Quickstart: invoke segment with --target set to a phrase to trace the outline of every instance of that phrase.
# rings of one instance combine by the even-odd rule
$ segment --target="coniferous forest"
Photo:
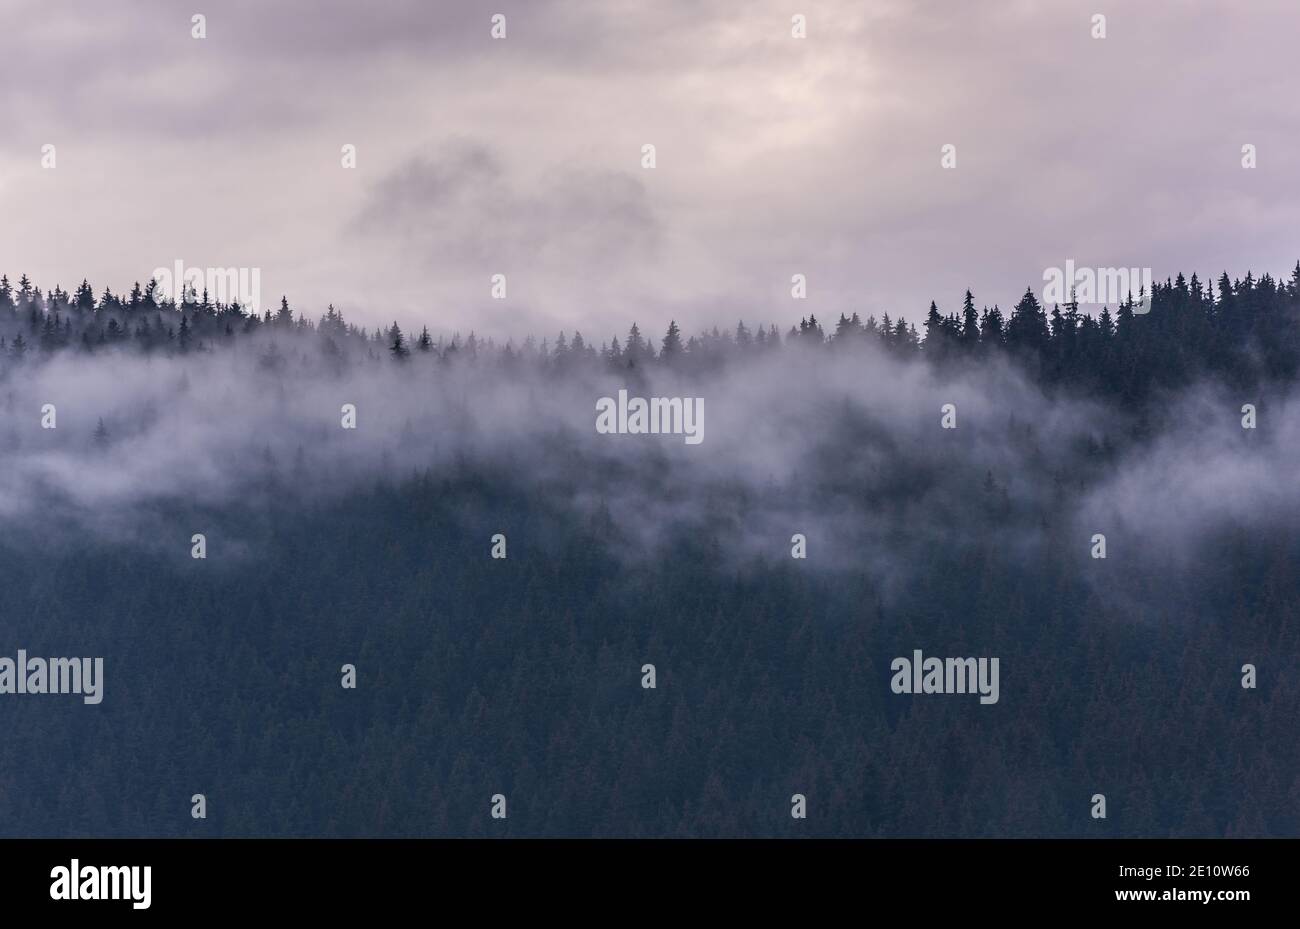
[[[94,707],[68,695],[5,700],[0,826],[6,836],[1290,836],[1300,835],[1300,571],[1300,402],[1300,263],[1288,277],[1176,277],[1115,307],[1044,306],[1031,289],[1004,310],[967,294],[918,314],[854,312],[701,332],[542,334],[508,342],[352,324],[333,308],[254,313],[192,293],[179,305],[138,284],[126,295],[0,280],[0,606],[9,645],[35,655],[102,655],[104,698]],[[704,399],[704,441],[692,447],[673,435],[597,435],[595,402],[620,390]],[[894,693],[890,661],[913,654],[999,657],[1001,698]],[[509,798],[507,820],[486,815],[494,794]],[[807,797],[807,819],[791,818],[791,795]],[[207,819],[190,817],[192,795],[205,795]],[[1088,815],[1094,794],[1106,795],[1106,819]],[[339,428],[344,405],[355,408],[356,429]],[[806,538],[806,558],[791,557],[794,534]],[[355,688],[340,686],[343,665],[355,667]]]

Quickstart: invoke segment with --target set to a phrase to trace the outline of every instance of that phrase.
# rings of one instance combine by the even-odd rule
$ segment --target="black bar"
[[[1193,909],[1230,919],[1245,912],[1289,911],[1294,904],[1293,867],[1300,844],[1294,840],[600,840],[176,840],[58,840],[0,841],[2,899],[6,914],[35,911],[52,916],[92,918],[116,913],[133,917],[374,914],[425,908],[448,919],[453,912],[481,913],[602,915],[608,919],[659,914],[664,920],[707,904],[737,913],[810,915],[810,907],[846,906],[883,915],[900,908],[920,914],[1028,914],[1093,912],[1186,915]],[[139,886],[121,891],[119,900],[51,899],[58,868],[70,868],[74,858],[84,879],[86,866],[149,866],[148,907]],[[1156,899],[1118,899],[1137,892]]]

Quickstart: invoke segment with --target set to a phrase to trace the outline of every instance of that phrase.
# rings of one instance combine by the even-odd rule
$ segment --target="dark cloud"
[[[507,166],[486,144],[458,139],[406,160],[374,185],[353,222],[351,231],[370,248],[408,259],[414,268],[429,269],[447,286],[459,286],[459,299],[487,314],[494,309],[488,283],[495,273],[506,275],[507,292],[516,291],[510,310],[516,323],[520,312],[536,309],[547,288],[566,287],[576,302],[596,288],[618,288],[642,265],[656,260],[663,233],[642,180],[626,172],[592,171],[562,166],[545,168],[541,178],[533,181]]]

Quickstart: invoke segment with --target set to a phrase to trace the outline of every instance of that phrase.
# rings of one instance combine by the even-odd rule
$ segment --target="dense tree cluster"
[[[952,443],[914,461],[879,437],[870,484],[847,465],[865,425],[826,419],[838,433],[821,466],[770,492],[834,505],[852,497],[902,543],[924,518],[943,530],[910,547],[909,583],[888,593],[864,571],[826,570],[789,558],[787,533],[767,540],[770,556],[738,566],[718,556],[771,501],[742,488],[689,501],[701,517],[650,560],[622,560],[612,498],[587,511],[571,502],[595,494],[581,449],[564,450],[572,465],[548,470],[544,492],[524,492],[509,470],[470,464],[378,479],[327,503],[294,496],[306,464],[266,462],[262,486],[228,508],[177,500],[133,512],[137,524],[157,527],[154,547],[54,527],[57,507],[37,526],[8,525],[0,541],[0,611],[11,648],[105,658],[105,702],[95,708],[57,697],[0,699],[7,762],[0,770],[0,832],[6,835],[1289,836],[1300,834],[1300,615],[1300,531],[1286,525],[1222,527],[1201,541],[1194,570],[1161,574],[1140,551],[1091,562],[1084,539],[1067,532],[1078,474],[1043,476],[1056,492],[1029,503],[1006,494],[1017,474],[967,473]],[[10,378],[54,352],[205,352],[269,328],[302,341],[265,339],[268,366],[289,342],[343,364],[527,364],[559,373],[577,366],[679,365],[685,373],[766,351],[840,352],[876,339],[893,352],[955,366],[1013,358],[1051,391],[1094,392],[1118,409],[1206,377],[1232,384],[1292,381],[1300,358],[1300,265],[1289,283],[1250,277],[1211,288],[1181,277],[1157,286],[1146,313],[1043,306],[1028,292],[1006,315],[966,297],[959,313],[930,308],[922,334],[900,319],[842,316],[829,333],[811,316],[783,335],[771,326],[683,337],[675,323],[655,346],[638,329],[597,348],[578,335],[517,345],[359,329],[331,308],[314,324],[281,309],[257,319],[229,306],[158,304],[147,287],[122,298],[0,285],[0,330]],[[1002,699],[992,707],[959,697],[901,697],[890,692],[889,660],[921,646],[934,654],[1000,656]],[[188,557],[194,527],[208,533],[209,560]],[[491,534],[509,530],[509,559],[488,557]],[[509,797],[508,820],[489,817],[490,796]],[[190,819],[192,794],[208,796],[208,820]],[[1241,665],[1259,666],[1258,689],[1240,687]],[[790,818],[792,794],[807,796],[808,819]],[[1090,817],[1093,794],[1107,795],[1108,819]],[[339,687],[344,663],[356,665],[357,689]],[[657,689],[641,687],[643,664],[656,664]],[[1105,470],[1115,455],[1099,448],[1088,469]],[[930,460],[951,465],[943,494]],[[1031,447],[1033,424],[1017,423],[1012,434]]]
[[[213,515],[172,511],[168,524],[208,526],[215,547],[235,538],[259,554],[243,562],[161,560],[115,544],[80,542],[69,552],[13,535],[0,544],[0,603],[10,642],[43,653],[105,656],[105,703],[88,708],[75,698],[4,698],[6,765],[0,776],[0,832],[6,835],[225,835],[1008,836],[1293,835],[1300,833],[1300,745],[1297,741],[1300,575],[1296,540],[1227,538],[1205,565],[1216,586],[1168,592],[1161,607],[1140,613],[1104,605],[1081,579],[1077,544],[1046,558],[1008,560],[993,544],[974,552],[936,545],[913,593],[892,604],[862,578],[810,572],[788,559],[734,575],[712,570],[718,538],[685,539],[658,562],[630,568],[610,556],[606,525],[576,520],[485,475],[461,474],[381,486],[326,510]],[[889,659],[923,645],[1001,657],[1002,699],[985,708],[972,697],[901,698],[889,692]],[[489,534],[510,527],[510,559],[487,558]],[[1237,669],[1247,660],[1261,667],[1260,690],[1242,690]],[[490,819],[489,797],[509,796],[509,819]],[[208,820],[190,819],[191,794],[208,796]],[[790,796],[808,797],[809,819],[791,820]],[[1107,795],[1108,820],[1089,817],[1093,793]],[[357,690],[339,687],[342,664],[356,664]],[[640,687],[646,661],[658,669],[656,690]]]
[[[86,280],[71,294],[59,288],[42,293],[24,274],[15,285],[0,278],[0,356],[7,364],[71,348],[91,353],[124,346],[143,352],[213,351],[226,342],[261,331],[292,333],[315,340],[320,351],[330,357],[408,360],[426,357],[432,362],[481,361],[533,365],[557,371],[600,364],[616,370],[656,364],[701,370],[747,354],[794,344],[846,349],[873,340],[899,355],[917,354],[940,361],[975,360],[1002,353],[1027,365],[1044,383],[1076,386],[1133,401],[1155,387],[1178,387],[1207,374],[1236,385],[1293,378],[1300,367],[1300,266],[1298,262],[1288,281],[1250,274],[1233,281],[1225,271],[1214,286],[1181,275],[1154,285],[1153,293],[1133,295],[1115,307],[1089,313],[1075,302],[1046,308],[1029,288],[1007,314],[997,305],[977,310],[974,296],[967,290],[960,311],[944,313],[932,301],[920,332],[902,316],[841,314],[830,331],[812,314],[782,334],[774,324],[752,327],[740,321],[732,332],[714,329],[684,338],[674,321],[657,345],[634,323],[621,341],[617,336],[597,346],[578,333],[502,344],[473,335],[432,338],[426,326],[413,339],[396,324],[371,330],[348,322],[332,305],[314,322],[292,311],[286,298],[260,316],[187,290],[187,303],[163,300],[154,281],[122,297],[107,290],[97,300]]]

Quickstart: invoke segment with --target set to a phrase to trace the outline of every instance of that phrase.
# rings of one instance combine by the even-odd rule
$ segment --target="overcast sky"
[[[672,316],[689,332],[743,319],[788,325],[810,310],[828,322],[844,310],[921,319],[930,299],[953,311],[969,285],[979,302],[1006,306],[1054,265],[1151,267],[1158,279],[1179,271],[1285,274],[1300,256],[1299,5],[1295,0],[945,0],[750,0],[744,3],[691,0],[487,0],[483,2],[294,0],[0,1],[0,271],[71,289],[83,278],[123,291],[161,266],[260,267],[264,305],[283,295],[314,320],[331,300],[354,320],[501,336],[580,331],[600,342],[637,321],[657,334]],[[791,300],[790,276],[807,274],[808,300]],[[490,299],[490,277],[506,274],[507,300]],[[491,14],[506,15],[507,38],[491,38]],[[1242,169],[1242,145],[1257,146],[1258,168]],[[792,15],[807,17],[807,39],[791,38]],[[956,145],[956,169],[940,167],[942,145]],[[193,13],[206,15],[206,39],[191,38]],[[1106,14],[1106,38],[1093,39],[1093,13]],[[656,145],[656,168],[642,168],[641,147]],[[43,145],[55,145],[56,168],[42,169]],[[341,166],[345,144],[356,145],[356,169]]]

